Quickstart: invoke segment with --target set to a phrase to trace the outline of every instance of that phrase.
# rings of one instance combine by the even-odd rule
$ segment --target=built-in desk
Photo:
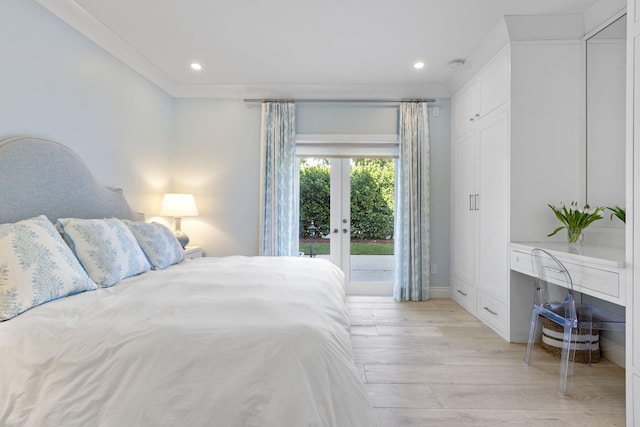
[[[564,243],[532,242],[511,242],[511,270],[531,276],[533,275],[531,259],[531,252],[535,247],[544,249],[556,256],[566,267],[573,279],[575,291],[623,306],[626,305],[625,281],[626,275],[625,250],[620,248],[584,245],[580,254],[570,253],[568,244]]]

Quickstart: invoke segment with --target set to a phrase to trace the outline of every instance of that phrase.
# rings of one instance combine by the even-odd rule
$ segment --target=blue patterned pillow
[[[104,219],[90,219],[60,218],[57,227],[90,277],[101,287],[109,287],[117,283],[122,279],[148,271],[150,266],[143,252],[129,229],[123,222],[116,218]]]
[[[175,264],[183,260],[184,256],[184,251],[174,234],[164,225],[157,223],[147,223],[122,220],[130,229],[147,257],[153,269],[164,269],[170,265]]]
[[[6,320],[37,305],[65,296],[97,288],[96,284],[89,278],[58,233],[52,223],[44,215],[10,224],[0,224],[0,320]]]

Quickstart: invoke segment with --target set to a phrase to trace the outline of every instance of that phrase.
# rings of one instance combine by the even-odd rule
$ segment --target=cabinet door
[[[505,50],[497,56],[488,64],[486,69],[484,70],[478,83],[479,87],[479,98],[480,108],[479,106],[480,117],[482,118],[508,101],[510,88],[509,55],[509,51]]]
[[[508,110],[504,110],[488,119],[480,120],[478,133],[479,167],[479,183],[478,230],[479,234],[478,243],[477,286],[482,289],[488,294],[502,301],[506,301],[508,289],[509,257],[509,206],[508,202],[509,188],[509,153],[508,149],[509,129]]]
[[[456,94],[452,101],[452,129],[453,137],[459,137],[468,133],[474,130],[475,122],[479,114],[479,93],[477,84],[473,84],[462,90]]]
[[[474,283],[475,279],[474,270],[474,264],[477,236],[477,230],[475,204],[477,189],[477,144],[475,132],[464,137],[454,142],[454,192],[453,211],[454,215],[452,231],[453,237],[452,266],[454,275],[470,284]]]

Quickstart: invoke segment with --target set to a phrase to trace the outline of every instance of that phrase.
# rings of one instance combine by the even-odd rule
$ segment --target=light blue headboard
[[[80,157],[68,148],[58,143],[44,139],[29,137],[12,137],[0,140],[0,223],[13,222],[43,214],[53,221],[62,217],[89,218],[104,218],[113,217],[140,220],[142,215],[133,212],[123,195],[122,190],[106,188],[99,184]]]

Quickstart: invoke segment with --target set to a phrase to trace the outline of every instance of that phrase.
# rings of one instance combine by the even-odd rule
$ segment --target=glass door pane
[[[299,249],[302,256],[317,257],[330,259],[330,172],[330,163],[328,158],[300,158],[300,219],[299,228],[300,234]]]
[[[394,209],[395,193],[394,186],[395,178],[394,171],[396,162],[392,159],[376,159],[360,158],[351,160],[350,184],[351,230],[350,252],[351,282],[376,283],[392,283],[394,278]]]

